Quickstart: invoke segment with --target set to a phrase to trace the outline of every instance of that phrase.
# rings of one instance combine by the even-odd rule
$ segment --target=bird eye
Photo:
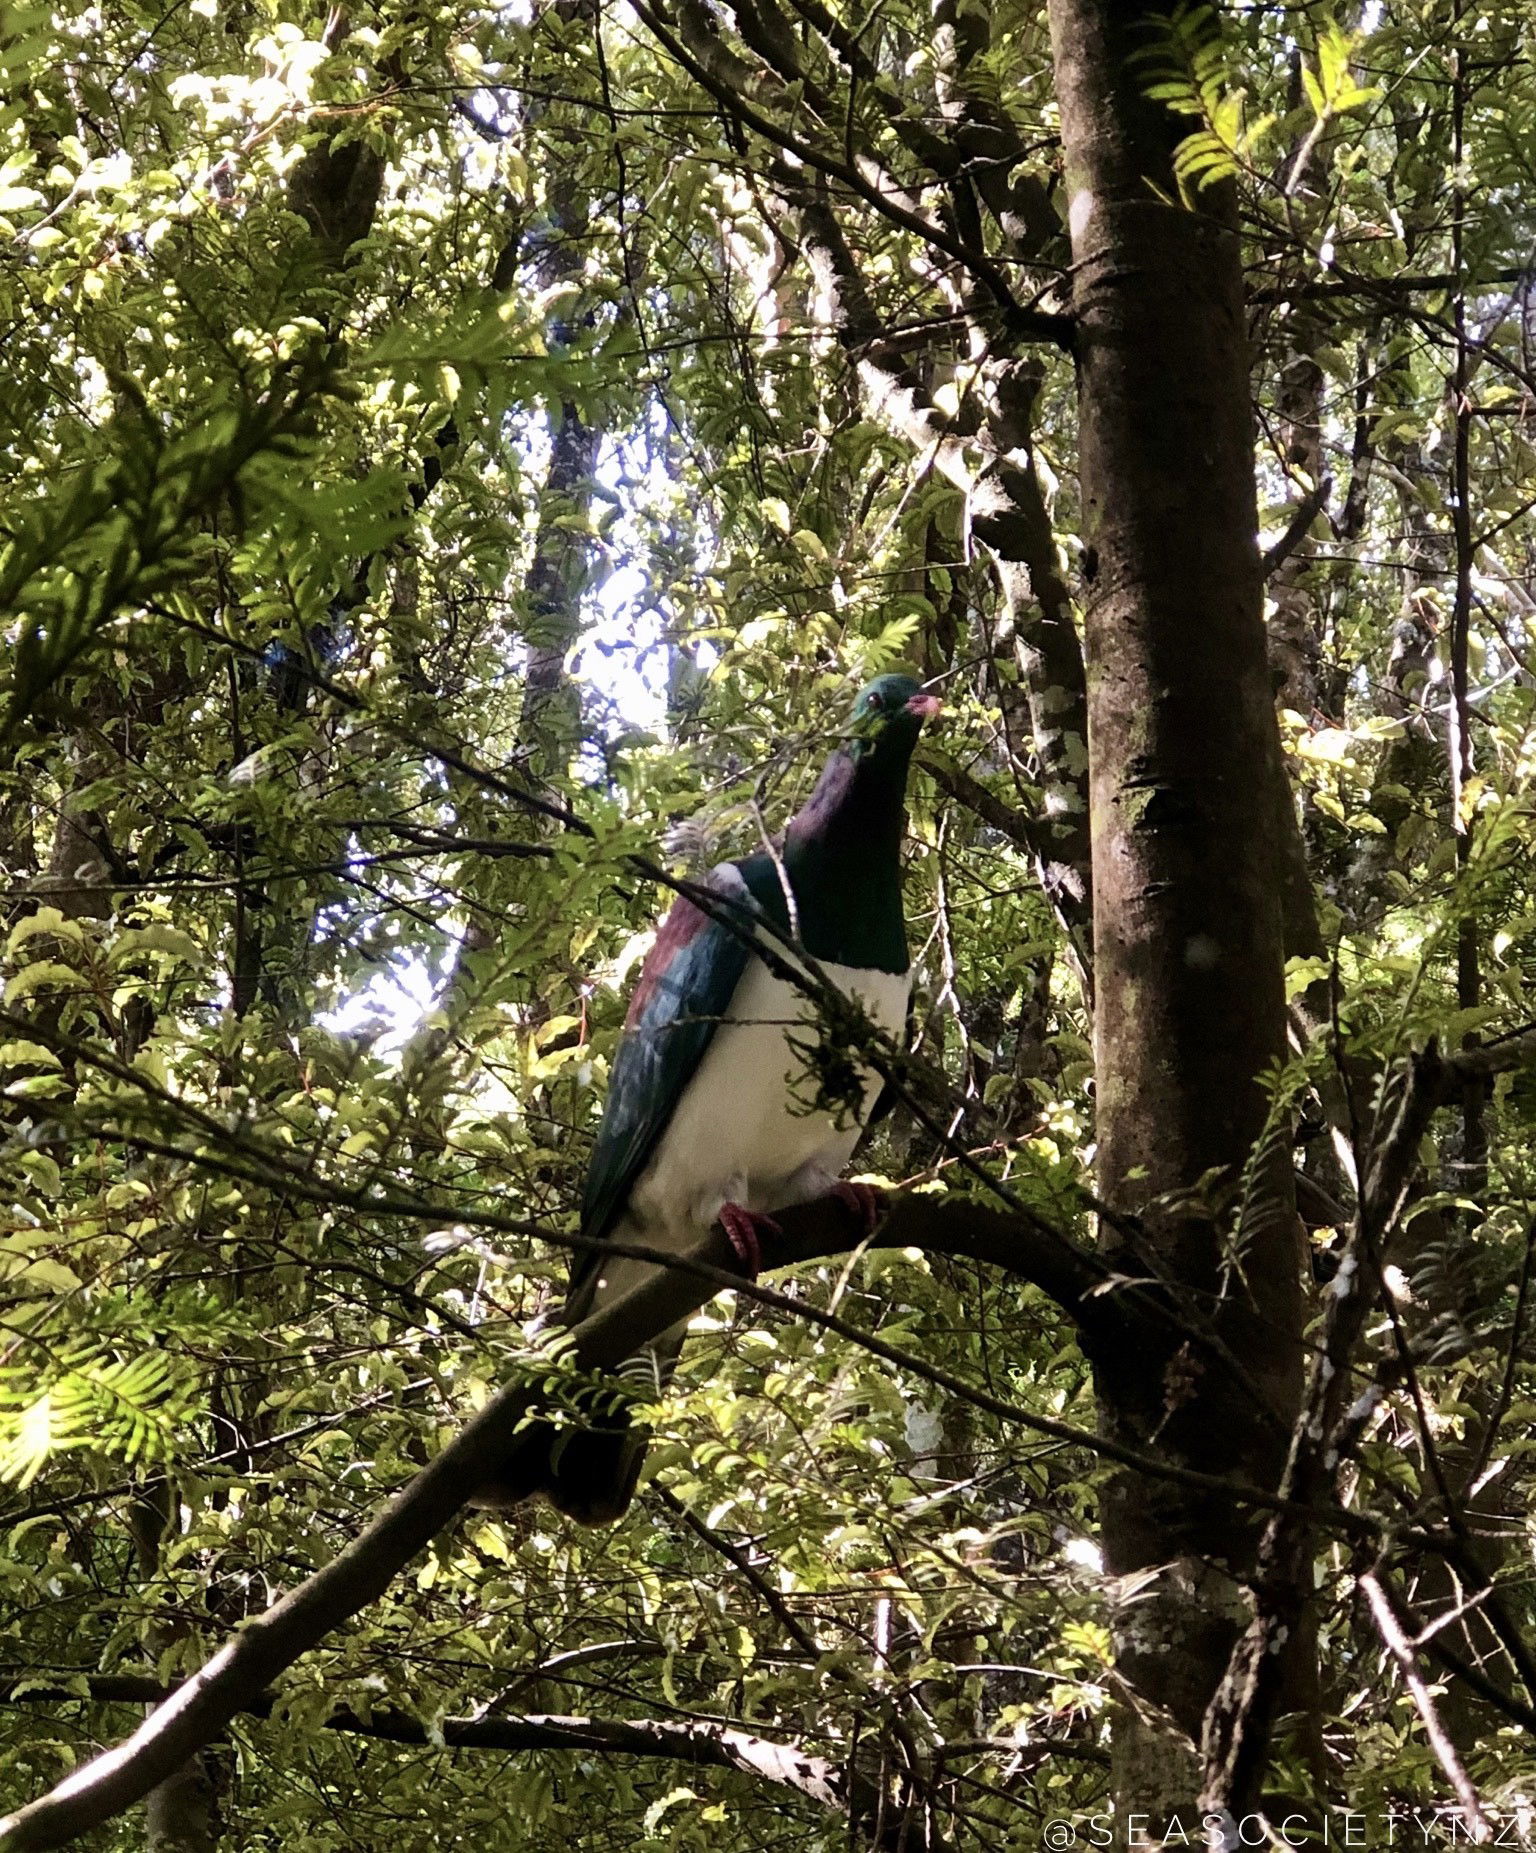
[[[871,694],[868,698],[868,705],[871,710],[877,711],[883,708],[884,704],[882,695],[877,694]]]

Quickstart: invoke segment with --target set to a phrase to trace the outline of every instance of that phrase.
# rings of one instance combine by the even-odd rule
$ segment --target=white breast
[[[753,957],[694,1077],[685,1089],[652,1158],[630,1194],[630,1221],[660,1240],[686,1238],[714,1221],[722,1204],[731,1200],[753,1210],[772,1211],[825,1193],[845,1168],[882,1083],[867,1068],[862,1102],[837,1118],[811,1107],[817,1092],[803,1053],[789,1042],[815,1045],[815,1004]],[[904,1026],[911,977],[825,964],[827,980],[860,1002],[874,1023],[900,1039]]]

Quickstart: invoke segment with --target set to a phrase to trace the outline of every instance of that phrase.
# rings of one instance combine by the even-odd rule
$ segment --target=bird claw
[[[718,1219],[747,1279],[755,1281],[761,1271],[762,1261],[759,1232],[777,1235],[783,1233],[780,1226],[771,1216],[749,1210],[743,1205],[727,1202],[720,1209]]]
[[[867,1238],[873,1235],[884,1218],[887,1204],[886,1193],[875,1187],[854,1182],[840,1181],[834,1185],[830,1194],[840,1202],[860,1225],[863,1236]]]

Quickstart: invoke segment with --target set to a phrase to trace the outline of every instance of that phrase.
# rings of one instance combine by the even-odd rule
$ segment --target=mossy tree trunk
[[[1300,1257],[1285,1126],[1271,1127],[1264,1079],[1285,1054],[1280,856],[1279,751],[1266,660],[1240,251],[1230,199],[1219,185],[1184,203],[1173,175],[1173,150],[1193,125],[1148,97],[1144,52],[1158,44],[1160,7],[1119,0],[1052,0],[1050,12],[1068,187],[1079,367],[1093,872],[1099,1184],[1113,1215],[1103,1237],[1131,1275],[1161,1274],[1171,1316],[1148,1322],[1144,1343],[1098,1364],[1103,1427],[1118,1441],[1199,1471],[1274,1485],[1300,1390]],[[1115,1654],[1128,1696],[1116,1728],[1114,1784],[1118,1814],[1192,1823],[1199,1784],[1194,1744],[1246,1607],[1241,1581],[1253,1547],[1252,1515],[1238,1503],[1122,1471],[1106,1487],[1102,1517],[1106,1568],[1124,1580]]]

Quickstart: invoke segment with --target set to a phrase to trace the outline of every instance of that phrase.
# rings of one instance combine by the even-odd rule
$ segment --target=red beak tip
[[[924,721],[931,719],[941,711],[943,705],[941,699],[932,693],[921,692],[911,698],[906,705],[907,711],[914,714]]]

